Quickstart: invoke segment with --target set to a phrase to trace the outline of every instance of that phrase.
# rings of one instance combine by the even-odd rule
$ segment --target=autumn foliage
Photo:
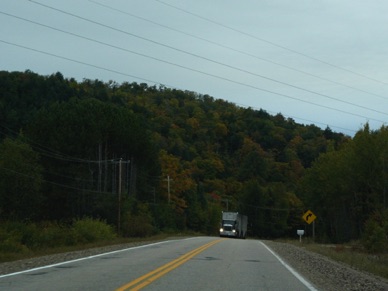
[[[303,212],[310,209],[317,215],[316,234],[320,240],[343,241],[360,238],[367,232],[365,226],[374,224],[370,222],[371,216],[387,208],[387,128],[374,132],[365,127],[352,138],[327,128],[323,130],[314,125],[303,125],[279,114],[272,116],[262,109],[244,108],[229,102],[193,92],[143,84],[125,82],[121,84],[86,79],[81,82],[65,78],[59,73],[43,77],[32,72],[2,72],[0,77],[0,221],[71,221],[77,218],[88,217],[102,219],[117,227],[122,236],[144,236],[161,231],[177,231],[188,230],[209,234],[217,234],[221,210],[244,212],[249,218],[249,236],[266,237],[295,236],[296,229],[303,228],[311,236],[311,228],[301,220]]]

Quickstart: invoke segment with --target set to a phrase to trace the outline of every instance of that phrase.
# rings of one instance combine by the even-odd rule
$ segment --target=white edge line
[[[310,290],[313,291],[319,291],[314,286],[305,279],[296,271],[290,266],[286,263],[273,251],[264,243],[261,241],[259,242],[273,255],[277,258],[282,265],[286,268],[300,281]]]
[[[132,247],[104,253],[99,254],[85,257],[68,261],[66,261],[49,265],[47,265],[26,270],[21,271],[2,275],[0,275],[0,279],[3,278],[17,275],[26,273],[40,270],[54,267],[62,265],[81,261],[96,258],[102,256],[113,254],[126,251],[152,246],[166,243],[171,242],[176,240],[168,240],[166,241],[159,242],[138,246]],[[192,238],[187,238],[190,239]]]

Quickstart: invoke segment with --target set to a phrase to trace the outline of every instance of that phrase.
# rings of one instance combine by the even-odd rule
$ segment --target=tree
[[[299,193],[307,207],[312,207],[323,225],[319,228],[324,230],[323,235],[327,236],[331,241],[340,242],[361,238],[365,227],[365,223],[375,211],[381,211],[385,210],[384,197],[386,189],[385,179],[386,173],[385,163],[387,155],[387,136],[384,126],[380,131],[372,132],[367,124],[363,129],[358,132],[352,141],[344,144],[340,150],[328,152],[320,155],[303,177]]]
[[[147,129],[142,120],[125,107],[121,107],[94,99],[83,99],[73,98],[67,102],[56,102],[38,112],[28,127],[27,131],[32,140],[45,148],[47,152],[43,161],[47,170],[46,179],[53,183],[45,189],[47,201],[48,216],[54,218],[90,215],[99,215],[94,211],[95,204],[101,209],[98,193],[117,193],[118,173],[118,160],[131,161],[132,176],[129,177],[129,167],[125,168],[127,178],[122,193],[128,193],[130,177],[131,179],[132,195],[136,196],[136,189],[145,189],[144,185],[150,186],[148,182],[136,177],[142,177],[157,172],[156,152],[153,147]]]
[[[248,217],[248,233],[253,236],[267,237],[270,235],[267,231],[267,218],[266,214],[265,205],[267,204],[268,198],[262,186],[258,182],[254,180],[250,180],[244,184],[240,198],[240,212],[246,214]]]
[[[162,150],[159,157],[162,170],[161,188],[163,192],[163,195],[167,201],[173,205],[175,210],[179,214],[183,214],[185,209],[187,205],[186,193],[195,190],[196,186],[194,181],[191,177],[191,171],[179,158],[167,153],[166,151]]]
[[[238,152],[239,166],[239,170],[238,177],[243,181],[249,180],[254,178],[259,179],[263,181],[266,180],[269,170],[270,159],[266,153],[261,147],[260,145],[254,142],[250,139],[246,138],[242,147]]]
[[[14,140],[7,138],[0,144],[0,217],[7,219],[13,219],[22,220],[35,219],[39,218],[39,213],[42,200],[41,190],[42,180],[42,168],[39,162],[39,157],[27,143],[23,141],[21,136]]]
[[[312,167],[307,170],[302,182],[302,191],[299,192],[306,206],[313,211],[319,217],[320,229],[325,229],[322,233],[322,237],[328,237],[334,242],[342,242],[357,237],[355,220],[357,219],[354,215],[354,200],[352,196],[351,169],[349,166],[349,160],[351,156],[349,151],[343,150],[344,151],[330,152],[322,155],[314,162]]]
[[[193,92],[126,82],[122,84],[87,79],[80,83],[73,79],[65,79],[61,72],[45,77],[28,71],[23,73],[0,72],[0,106],[1,140],[22,129],[41,156],[40,164],[44,167],[42,190],[46,219],[69,219],[85,215],[105,218],[110,222],[116,222],[119,158],[126,162],[123,167],[123,217],[136,218],[135,207],[130,211],[124,207],[129,200],[136,205],[144,204],[147,211],[141,217],[148,223],[152,220],[158,229],[181,229],[186,227],[211,233],[219,216],[216,212],[223,206],[229,206],[232,211],[244,209],[252,216],[251,224],[258,235],[280,235],[271,230],[265,219],[270,218],[272,224],[283,233],[288,209],[298,204],[299,194],[304,194],[303,202],[322,208],[317,210],[327,221],[326,233],[342,234],[341,219],[352,220],[351,234],[358,225],[362,232],[362,223],[374,207],[386,205],[387,151],[386,136],[368,131],[355,136],[356,143],[342,151],[343,135],[335,133],[328,128],[324,131],[314,125],[304,126],[279,114],[272,116],[263,110],[254,110]],[[300,192],[294,192],[305,173],[323,152],[338,152],[323,157],[314,167]],[[332,201],[335,197],[350,202],[349,210],[343,201],[338,206]],[[172,179],[170,186],[170,204],[168,204],[167,175]],[[314,189],[314,177],[323,189]],[[332,218],[330,206],[337,210]],[[287,210],[275,213],[276,208]],[[359,169],[353,172],[346,167]],[[366,163],[368,171],[361,168]],[[359,214],[360,220],[354,219]]]

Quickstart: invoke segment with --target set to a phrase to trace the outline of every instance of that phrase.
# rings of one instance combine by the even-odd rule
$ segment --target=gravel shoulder
[[[349,290],[355,291],[359,290],[366,291],[388,291],[388,280],[353,269],[347,265],[336,262],[326,257],[321,255],[290,244],[271,241],[263,241],[270,249],[276,253],[279,257],[311,283],[318,290],[336,291],[340,290],[344,291]],[[132,247],[153,243],[157,241],[145,241],[143,242],[134,242],[122,244],[65,253],[56,254],[10,262],[0,263],[0,275],[8,274],[25,270],[72,260],[80,258]],[[175,238],[170,238],[165,240],[177,239]]]
[[[354,269],[347,265],[332,260],[324,256],[304,249],[290,244],[270,241],[263,241],[266,245],[281,257],[284,261],[312,284],[319,290],[336,291],[340,290],[367,291],[388,290],[388,280],[360,271]]]

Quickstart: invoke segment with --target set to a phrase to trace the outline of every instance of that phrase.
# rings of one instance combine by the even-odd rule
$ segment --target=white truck
[[[238,212],[222,212],[222,217],[220,231],[220,237],[225,237],[246,238],[248,219],[246,215],[239,214]]]

